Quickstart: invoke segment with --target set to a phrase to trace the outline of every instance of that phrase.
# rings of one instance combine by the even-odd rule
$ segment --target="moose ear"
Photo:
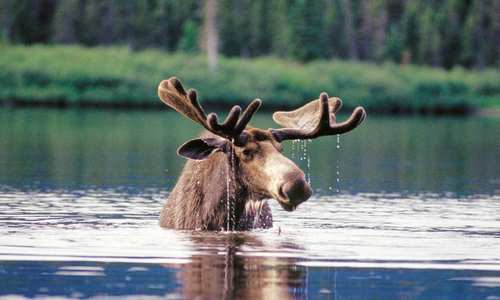
[[[211,154],[217,151],[226,151],[228,141],[224,139],[220,138],[199,138],[188,141],[179,147],[177,151],[178,155],[189,159],[198,160],[203,160],[207,158]]]

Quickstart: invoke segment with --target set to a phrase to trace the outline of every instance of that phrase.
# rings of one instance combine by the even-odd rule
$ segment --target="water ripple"
[[[228,239],[241,239],[238,255],[250,256],[294,257],[303,259],[306,264],[355,264],[382,261],[386,263],[437,263],[446,260],[465,267],[464,261],[487,261],[488,268],[500,269],[500,215],[491,212],[500,212],[500,196],[476,195],[464,197],[421,193],[408,195],[376,193],[329,195],[316,195],[292,213],[284,212],[274,201],[270,201],[274,213],[275,225],[272,230],[257,230],[245,233],[233,233],[234,237],[230,237],[226,234],[166,230],[159,228],[157,223],[159,212],[168,193],[158,189],[131,192],[118,189],[93,188],[86,190],[25,190],[0,186],[0,259],[9,260],[76,260],[157,262],[163,260],[184,259],[201,254],[215,254],[225,251]]]

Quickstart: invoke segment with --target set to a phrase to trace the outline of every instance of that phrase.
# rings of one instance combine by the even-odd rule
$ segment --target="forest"
[[[0,21],[2,25],[0,51],[0,106],[23,105],[161,107],[155,92],[158,82],[173,75],[179,76],[187,86],[197,88],[205,104],[243,103],[257,97],[265,99],[268,107],[291,107],[318,96],[321,90],[342,97],[346,106],[362,105],[373,112],[465,113],[485,108],[500,108],[500,0],[446,0],[440,1],[418,0],[272,0],[185,0],[181,1],[163,0],[126,1],[108,0],[0,0]]]
[[[423,0],[272,0],[220,0],[211,1],[215,7],[217,49],[222,56],[247,58],[262,56],[272,56],[305,62],[313,60],[333,58],[375,62],[390,61],[399,64],[427,65],[449,69],[455,66],[478,69],[489,67],[499,67],[500,31],[500,0],[445,0],[441,1]],[[207,33],[204,22],[205,0],[154,0],[134,1],[98,0],[1,0],[0,5],[0,20],[3,42],[17,44],[79,44],[87,46],[120,45],[135,50],[154,48],[170,52],[203,52],[203,38]]]

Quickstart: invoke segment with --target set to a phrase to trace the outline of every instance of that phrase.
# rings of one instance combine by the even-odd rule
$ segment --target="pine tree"
[[[359,54],[357,36],[354,20],[352,1],[350,0],[341,0],[341,8],[343,13],[344,19],[344,25],[345,35],[347,47],[347,54],[349,59],[357,60],[359,58]]]
[[[388,59],[394,62],[398,63],[402,62],[403,56],[402,56],[404,51],[403,46],[404,45],[402,36],[400,28],[397,24],[391,24],[389,30],[384,47],[382,56],[384,59]]]
[[[419,62],[418,59],[420,56],[419,50],[420,38],[421,38],[419,34],[420,28],[419,15],[421,8],[418,1],[408,1],[405,6],[403,15],[401,21],[401,27],[404,43],[404,53],[403,51],[404,60],[408,62]]]
[[[243,57],[273,55],[306,61],[333,57],[374,61],[391,60],[404,63],[426,64],[448,68],[460,65],[473,68],[500,67],[500,0],[446,0],[440,1],[422,0],[216,0],[217,12],[216,23],[218,48],[223,55]],[[39,43],[77,43],[87,45],[128,45],[133,49],[158,48],[168,51],[196,52],[205,40],[203,21],[206,10],[206,1],[196,0],[154,0],[132,1],[110,0],[0,0],[1,41],[26,44]]]
[[[304,16],[305,20],[304,25],[304,34],[303,38],[305,51],[305,55],[302,60],[312,60],[326,57],[324,49],[327,47],[327,40],[323,37],[326,35],[325,31],[325,19],[324,17],[325,1],[317,0],[306,0],[306,8],[304,12]]]
[[[427,6],[424,10],[419,19],[420,26],[419,27],[419,37],[418,52],[419,56],[418,58],[419,62],[435,66],[439,66],[441,62],[441,57],[439,51],[440,44],[441,40],[436,24],[436,11],[434,7]]]
[[[366,1],[362,2],[362,9],[361,20],[362,18],[361,31],[360,53],[361,59],[372,60],[379,60],[383,54],[383,47],[386,37],[386,31],[387,14],[385,9],[386,1],[384,0],[373,0],[371,1]]]
[[[323,31],[326,29],[322,12],[324,8],[324,1],[304,0],[295,2],[291,5],[290,18],[293,21],[290,23],[291,35],[291,45],[290,50],[293,57],[302,61],[306,61],[324,57],[324,50],[328,45],[324,35],[328,35]]]
[[[193,53],[198,51],[198,38],[199,40],[198,33],[199,29],[197,24],[192,20],[187,20],[183,25],[183,33],[179,42],[178,46],[178,50],[184,52],[189,53]]]
[[[290,55],[290,51],[289,46],[291,42],[291,28],[290,28],[288,12],[289,5],[287,0],[277,0],[272,2],[272,11],[274,11],[273,17],[271,21],[270,20],[272,36],[271,43],[272,52],[277,55],[281,57],[286,57]]]
[[[83,6],[82,1],[78,0],[67,0],[59,3],[56,9],[56,12],[54,18],[52,36],[52,40],[57,43],[75,43],[79,42],[77,30],[78,30],[78,19],[82,16],[82,12]]]
[[[477,3],[474,3],[470,9],[466,17],[464,28],[462,32],[463,48],[461,55],[461,60],[464,65],[471,67],[475,64],[476,60],[476,51],[479,46],[480,48],[478,37],[478,24],[480,23]]]
[[[442,12],[441,16],[441,20],[439,25],[442,38],[442,46],[440,50],[443,59],[442,63],[445,68],[451,68],[456,64],[460,57],[460,52],[462,48],[462,42],[461,35],[464,11],[466,6],[464,0],[447,0],[442,6],[440,11]]]
[[[250,4],[250,12],[249,10],[250,18],[250,43],[249,47],[252,56],[256,56],[265,54],[270,52],[271,46],[271,31],[269,19],[269,12],[270,2],[265,0],[253,0]]]
[[[14,24],[15,16],[18,15],[18,10],[16,10],[15,0],[5,0],[0,2],[0,22],[2,30],[1,35],[1,40],[5,42],[10,42],[13,40],[13,36]]]

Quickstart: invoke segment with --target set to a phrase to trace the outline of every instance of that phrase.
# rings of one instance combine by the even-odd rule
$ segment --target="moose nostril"
[[[288,201],[298,204],[302,202],[307,200],[311,195],[312,191],[308,183],[303,179],[297,179],[295,180],[289,181],[281,186],[280,191],[281,196],[284,196],[290,200]]]
[[[287,184],[284,184],[280,186],[278,192],[279,192],[279,196],[284,199],[287,199],[288,197],[284,190],[284,186]]]

